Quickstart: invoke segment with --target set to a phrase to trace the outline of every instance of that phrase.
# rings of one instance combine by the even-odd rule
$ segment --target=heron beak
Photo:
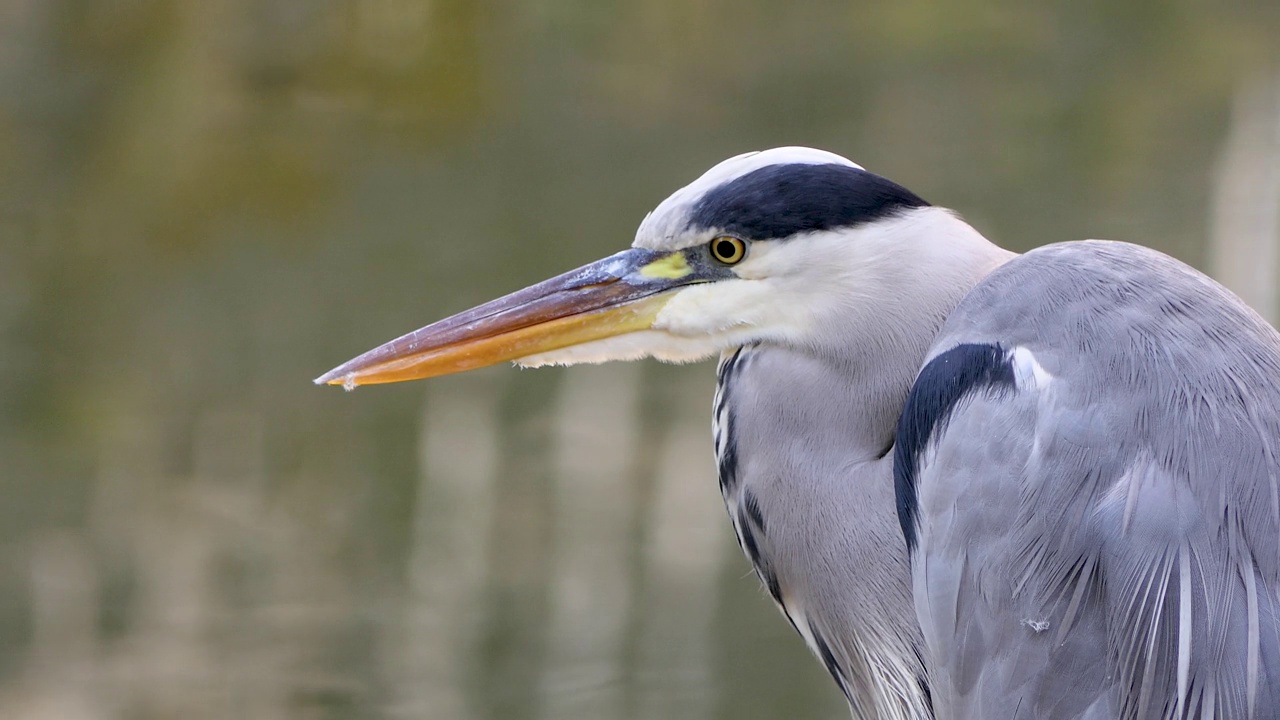
[[[361,385],[397,382],[462,372],[608,337],[649,329],[674,289],[689,282],[693,271],[680,253],[662,253],[635,247],[426,326],[373,349],[329,371],[315,380],[317,384],[341,385],[349,389]]]

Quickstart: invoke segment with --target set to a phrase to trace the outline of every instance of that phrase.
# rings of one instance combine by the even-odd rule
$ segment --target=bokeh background
[[[714,482],[708,429],[712,368],[643,364],[524,372],[499,367],[456,378],[345,393],[309,381],[338,362],[428,321],[625,247],[639,219],[669,192],[728,155],[787,143],[827,147],[962,213],[989,236],[1014,249],[1089,236],[1148,243],[1218,275],[1267,313],[1274,311],[1280,198],[1280,2],[1146,0],[773,2],[754,0],[0,0],[0,717],[45,719],[290,718],[568,719],[845,717],[839,694],[772,606],[737,551]]]

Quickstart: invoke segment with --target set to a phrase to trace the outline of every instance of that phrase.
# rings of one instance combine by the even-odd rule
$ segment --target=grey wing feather
[[[918,452],[915,482],[918,545],[911,560],[917,612],[930,653],[934,701],[940,718],[1280,718],[1280,464],[1275,453],[1280,434],[1280,336],[1233,295],[1194,270],[1154,251],[1119,243],[1094,241],[1045,247],[1008,263],[977,287],[949,318],[930,356],[967,342],[1000,347],[1016,382],[1010,392],[971,392]]]

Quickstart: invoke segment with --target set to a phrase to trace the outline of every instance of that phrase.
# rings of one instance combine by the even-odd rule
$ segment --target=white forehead
[[[683,238],[690,209],[707,192],[746,174],[773,165],[802,164],[824,165],[839,164],[861,169],[859,165],[835,153],[807,147],[790,146],[742,154],[720,162],[691,183],[678,190],[662,202],[644,218],[637,230],[633,246],[655,249],[674,249],[702,239]]]

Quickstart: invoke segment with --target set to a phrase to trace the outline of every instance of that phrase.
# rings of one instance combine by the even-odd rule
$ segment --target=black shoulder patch
[[[691,230],[720,229],[749,240],[767,240],[784,238],[800,233],[860,225],[912,208],[930,205],[903,186],[861,169],[839,164],[781,164],[769,166],[750,172],[709,191],[694,205],[689,224]]]
[[[957,404],[967,395],[981,391],[1003,392],[1015,388],[1015,376],[1004,349],[998,345],[980,344],[961,344],[935,357],[921,371],[909,394],[899,421],[895,440],[893,469],[897,510],[902,530],[909,551],[915,550],[917,505],[916,478],[920,455],[933,437],[943,430]]]

